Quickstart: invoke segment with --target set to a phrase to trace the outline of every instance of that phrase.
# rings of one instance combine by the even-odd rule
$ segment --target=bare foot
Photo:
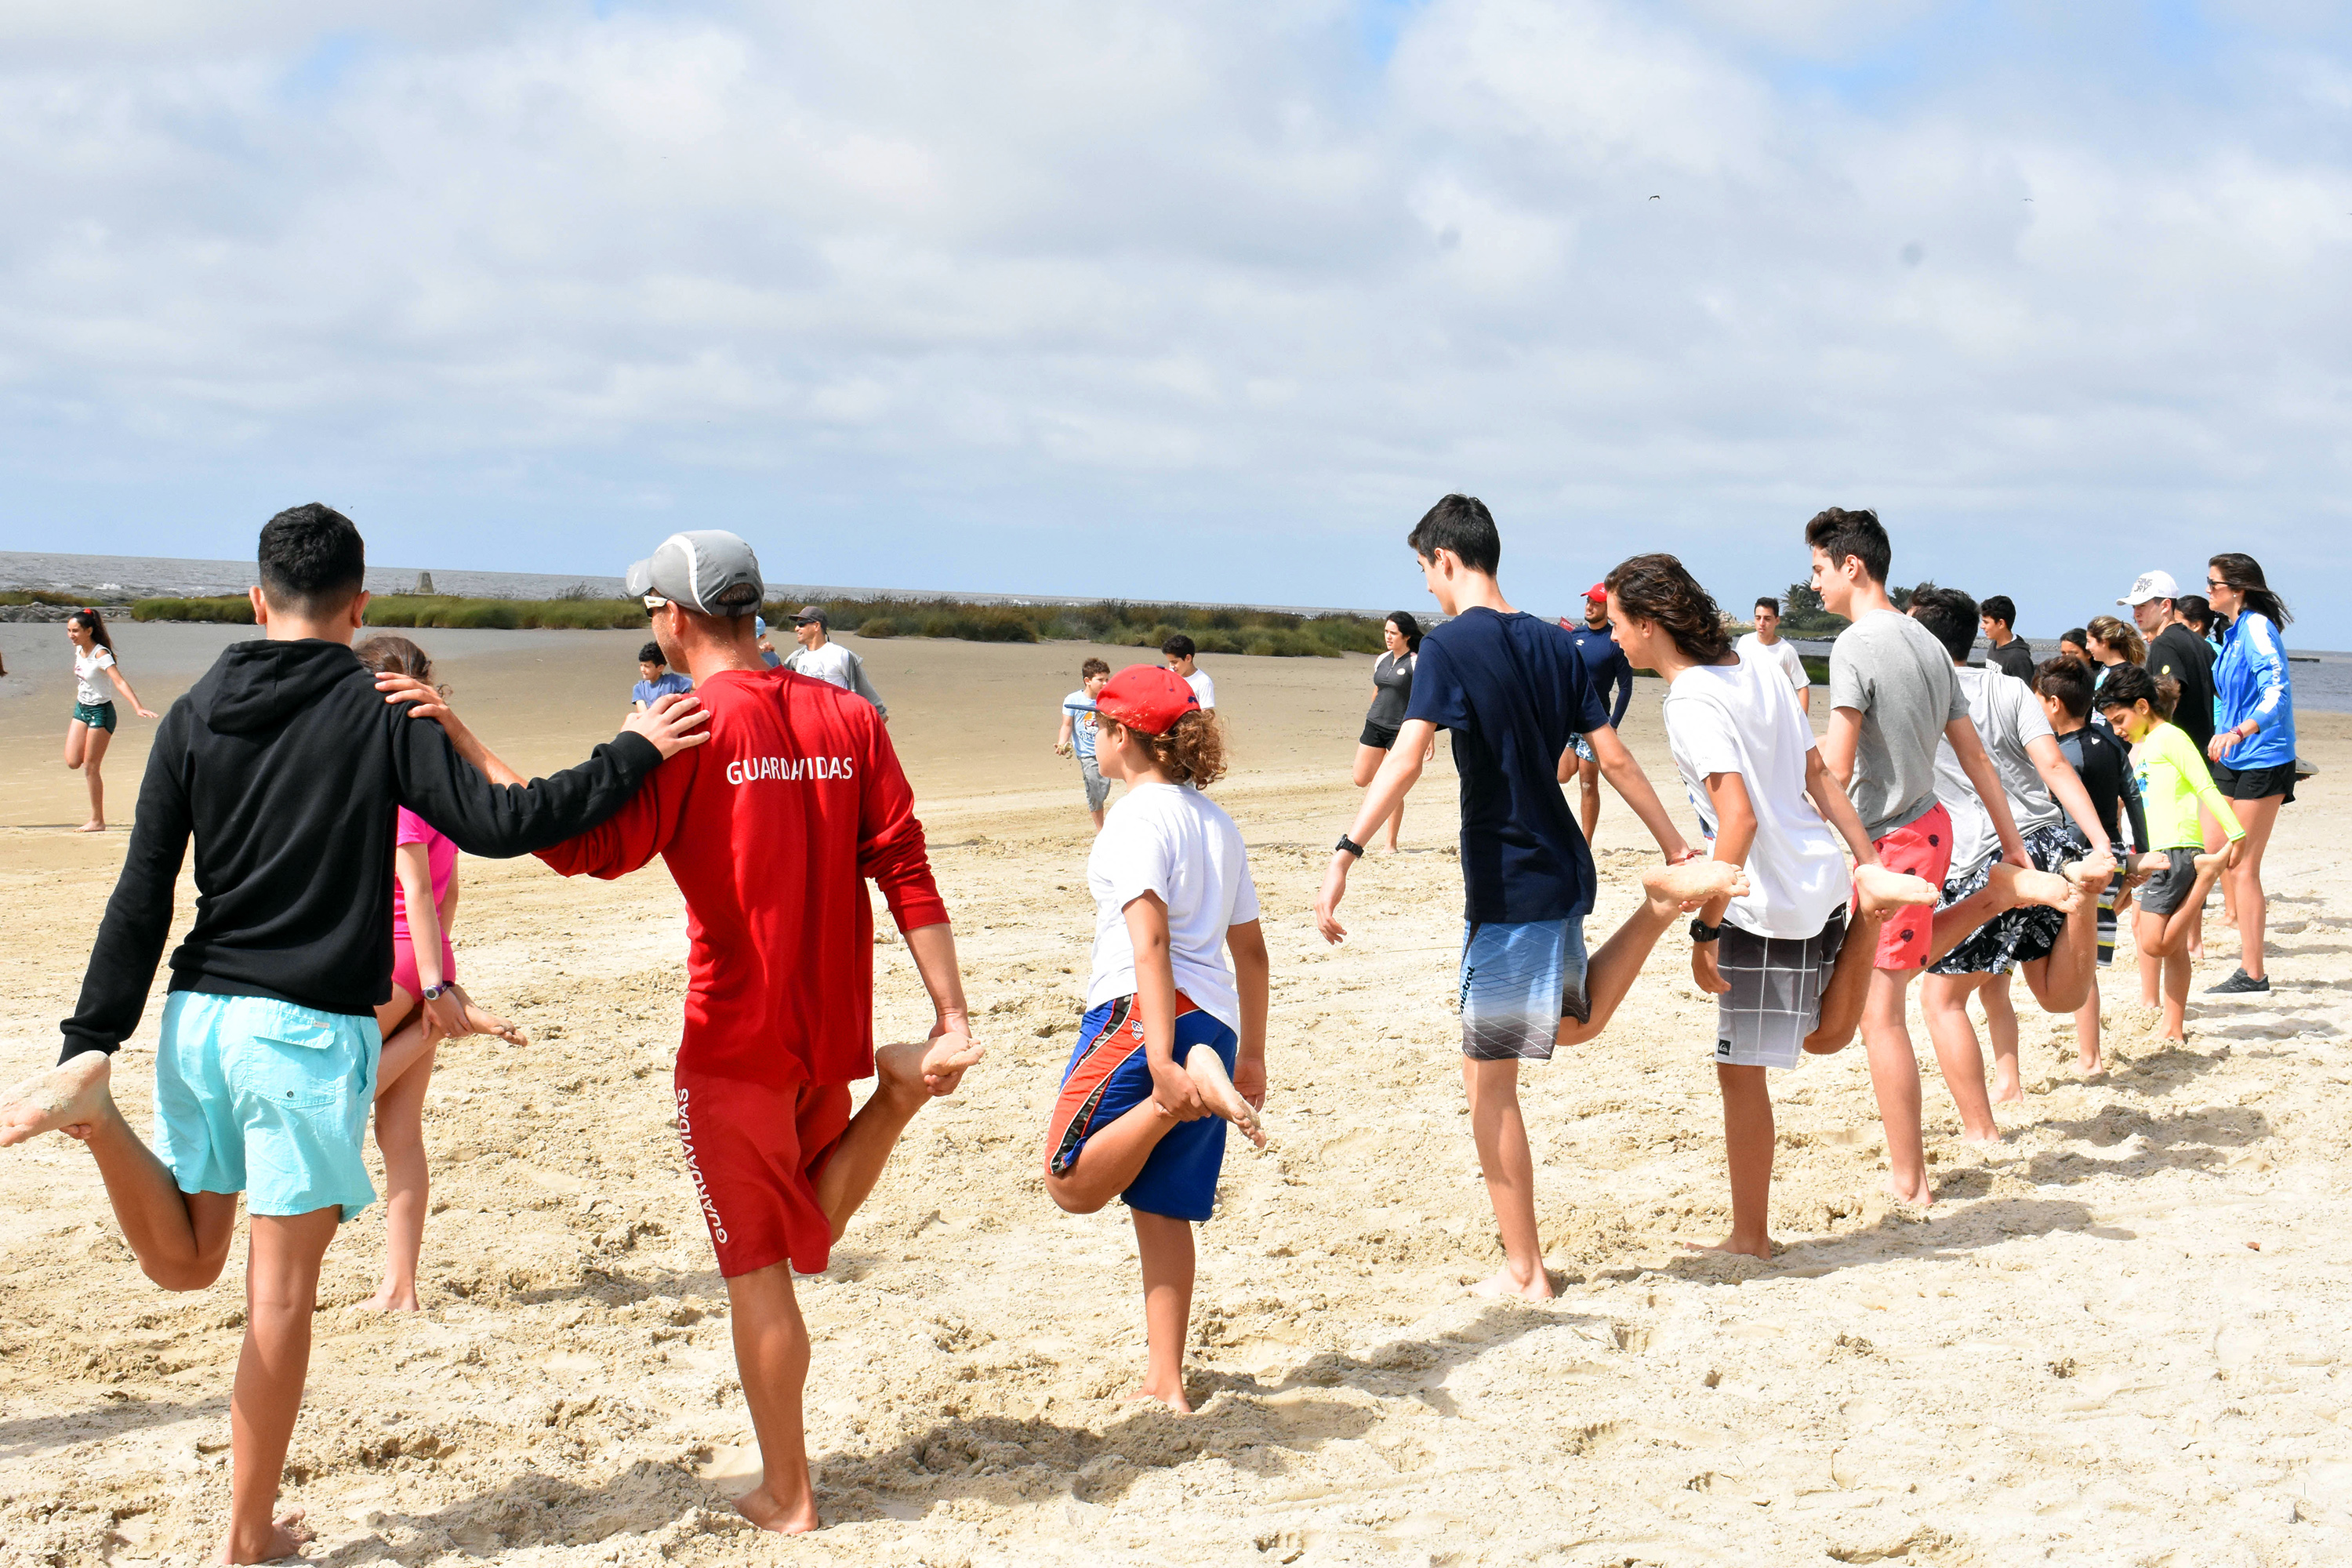
[[[303,1524],[304,1510],[295,1507],[279,1515],[272,1523],[258,1530],[231,1529],[215,1560],[224,1564],[244,1564],[301,1557],[301,1547],[314,1538],[314,1532]]]
[[[791,1506],[777,1500],[764,1483],[732,1500],[736,1511],[762,1530],[782,1534],[797,1534],[814,1531],[822,1526],[812,1493]]]
[[[0,1147],[10,1146],[48,1131],[89,1127],[115,1112],[110,1091],[110,1056],[94,1049],[79,1054],[63,1064],[17,1084],[0,1097]]]
[[[363,1304],[367,1309],[381,1311],[421,1311],[421,1303],[414,1281],[399,1287],[387,1281],[381,1285],[377,1292]]]
[[[1180,1376],[1163,1383],[1149,1377],[1132,1392],[1124,1396],[1123,1403],[1158,1401],[1176,1414],[1188,1415],[1192,1411]]]
[[[1990,1099],[1992,1104],[2021,1106],[2025,1105],[2025,1095],[2021,1082],[2012,1081],[2004,1085],[1996,1079],[1991,1090]]]
[[[953,1092],[966,1069],[982,1059],[985,1050],[965,1034],[950,1033],[925,1042],[903,1042],[877,1047],[874,1055],[880,1086],[899,1093],[935,1097]]]
[[[1197,1045],[1188,1053],[1185,1067],[1206,1103],[1215,1114],[1230,1122],[1258,1147],[1265,1147],[1267,1141],[1255,1110],[1234,1086],[1216,1050],[1207,1045]]]
[[[2066,862],[2063,868],[2064,879],[2079,887],[2103,887],[2105,881],[2115,874],[2116,867],[2112,854],[2106,850],[2101,849],[2081,858]]]
[[[1932,1186],[1923,1174],[1917,1187],[1907,1191],[1898,1186],[1891,1177],[1885,1184],[1885,1191],[1895,1204],[1923,1208],[1932,1205],[1936,1200]]]
[[[1539,1266],[1533,1271],[1532,1278],[1523,1278],[1507,1263],[1494,1275],[1469,1287],[1468,1293],[1474,1296],[1492,1298],[1514,1297],[1533,1300],[1549,1300],[1555,1295],[1547,1269]]]
[[[465,1011],[466,1023],[472,1033],[495,1037],[515,1046],[527,1046],[530,1042],[526,1033],[509,1020],[467,1003]]]
[[[2138,854],[2131,868],[2137,874],[2144,877],[2151,876],[2168,870],[2170,863],[2168,854],[2162,851],[2150,851]]]
[[[1863,913],[1882,913],[1898,908],[1922,905],[1934,906],[1941,895],[1937,886],[1916,876],[1895,872],[1881,865],[1856,866],[1853,879]]]
[[[1642,879],[1651,907],[1664,913],[1688,910],[1726,893],[1736,898],[1746,894],[1749,889],[1742,868],[1704,858],[1677,865],[1651,867],[1643,873]]]
[[[106,825],[102,820],[92,819],[75,830],[86,834],[106,832]]]
[[[2074,1072],[2079,1079],[2086,1080],[2099,1077],[2105,1068],[2099,1053],[2095,1051],[2086,1055],[2078,1054],[2078,1058],[2074,1066]]]
[[[1989,1131],[1980,1132],[1964,1128],[1960,1134],[1961,1141],[1967,1144],[1981,1146],[1995,1145],[2004,1142],[2006,1135],[1997,1125]]]
[[[1683,1243],[1686,1249],[1696,1252],[1719,1252],[1753,1257],[1769,1261],[1773,1255],[1772,1244],[1768,1237],[1755,1242],[1744,1242],[1735,1237],[1728,1237],[1715,1244]]]
[[[1989,876],[1989,883],[2000,890],[2003,898],[2015,905],[2034,904],[2071,912],[2080,904],[2083,891],[2063,876],[2034,870],[2020,868],[1997,861]]]
[[[2228,851],[2226,847],[2222,849],[2199,854],[2193,857],[2192,865],[2200,872],[2210,868],[2219,869],[2227,858]]]

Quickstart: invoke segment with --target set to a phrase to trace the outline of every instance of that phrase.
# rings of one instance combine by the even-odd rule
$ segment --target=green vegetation
[[[1381,619],[1339,614],[1312,616],[1222,606],[1132,604],[1112,601],[1074,605],[981,605],[948,599],[919,601],[864,599],[824,602],[831,629],[872,637],[914,636],[1000,642],[1082,640],[1108,645],[1157,648],[1168,637],[1180,632],[1191,637],[1202,652],[1285,657],[1335,657],[1344,652],[1378,652],[1382,648]],[[784,624],[796,605],[776,605],[767,610],[772,624]]]
[[[1181,631],[1204,653],[1334,657],[1346,652],[1376,653],[1381,649],[1381,620],[1353,615],[1306,616],[1207,605],[1145,605],[1114,602],[1073,605],[986,605],[949,599],[907,600],[869,598],[826,601],[831,629],[869,637],[921,637],[990,642],[1076,640],[1156,649],[1169,636]],[[572,596],[546,600],[482,599],[452,595],[386,595],[371,598],[364,621],[373,627],[437,627],[642,629],[647,618],[637,600]],[[133,619],[252,624],[251,606],[244,596],[141,599],[131,609]],[[798,604],[776,600],[763,607],[781,644],[790,641],[789,618]]]
[[[372,597],[365,615],[365,625],[383,627],[642,629],[647,618],[640,603],[631,599],[592,599],[511,600],[439,595],[387,595]],[[131,608],[132,618],[141,621],[189,621],[252,625],[253,616],[248,598],[241,595],[195,598],[161,597],[138,600]]]
[[[88,595],[76,595],[56,591],[30,590],[0,591],[0,606],[40,605],[78,608],[96,603],[102,612],[109,607]]]
[[[1782,635],[1808,637],[1832,637],[1851,623],[1846,618],[1828,612],[1823,605],[1820,595],[1807,583],[1791,584],[1782,598]]]

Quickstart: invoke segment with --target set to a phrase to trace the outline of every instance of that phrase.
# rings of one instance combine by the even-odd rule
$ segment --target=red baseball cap
[[[1584,597],[1589,601],[1602,601],[1607,597],[1606,581],[1593,584],[1586,593]]]
[[[1199,699],[1186,680],[1163,666],[1136,665],[1117,673],[1096,698],[1097,712],[1123,726],[1154,737],[1165,735],[1186,712],[1200,711]]]

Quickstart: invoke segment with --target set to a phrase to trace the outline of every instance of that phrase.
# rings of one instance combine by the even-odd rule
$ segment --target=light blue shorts
[[[334,1204],[347,1222],[375,1199],[361,1151],[376,1083],[381,1038],[373,1015],[331,1015],[278,999],[172,992],[164,1008],[156,1059],[157,1152],[183,1193],[245,1193],[249,1214],[298,1216]]]
[[[1570,736],[1570,746],[1581,762],[1589,762],[1597,763],[1597,756],[1586,736],[1580,732]]]
[[[1473,1059],[1550,1059],[1562,1018],[1590,1021],[1590,1004],[1585,991],[1587,958],[1581,918],[1532,922],[1466,922],[1460,977],[1460,1004],[1464,1054]]]

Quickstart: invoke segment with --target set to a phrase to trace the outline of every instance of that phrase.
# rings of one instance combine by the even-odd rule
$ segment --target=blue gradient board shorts
[[[1076,1045],[1068,1062],[1049,1126],[1048,1169],[1056,1175],[1068,1174],[1091,1134],[1151,1097],[1152,1086],[1139,1011],[1131,994],[1098,1005],[1085,1013]],[[1201,1223],[1212,1218],[1228,1127],[1222,1118],[1211,1116],[1175,1125],[1155,1147],[1134,1181],[1120,1194],[1124,1203],[1141,1212]],[[1229,1076],[1236,1067],[1238,1042],[1234,1031],[1178,993],[1173,1054],[1180,1067],[1195,1045],[1208,1045],[1217,1051]]]
[[[1587,954],[1580,919],[1509,923],[1466,921],[1459,988],[1464,1055],[1474,1059],[1549,1060],[1562,1018],[1589,1022],[1590,1005],[1585,988]]]
[[[373,1015],[331,1015],[274,998],[173,992],[163,1014],[156,1057],[156,1151],[183,1193],[246,1194],[249,1214],[287,1217],[337,1205],[347,1222],[375,1197],[361,1151],[375,1089],[381,1039]]]

